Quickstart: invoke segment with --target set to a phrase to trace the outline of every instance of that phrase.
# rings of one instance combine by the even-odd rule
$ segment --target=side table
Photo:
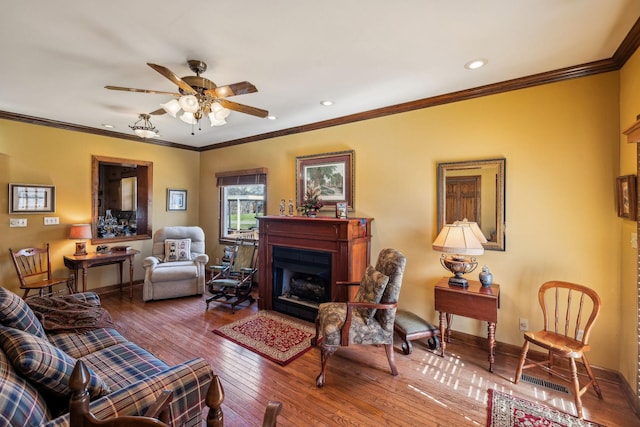
[[[86,292],[87,275],[88,269],[93,267],[116,264],[119,264],[120,290],[123,291],[123,265],[125,261],[129,261],[129,297],[133,298],[133,258],[141,251],[133,249],[125,251],[115,251],[108,253],[89,253],[85,255],[70,255],[64,256],[64,265],[68,268],[73,271],[76,278],[76,289],[78,286],[78,275],[80,270],[82,270],[82,291]]]
[[[446,345],[450,338],[450,331],[453,314],[488,322],[489,358],[489,371],[493,373],[493,365],[495,361],[495,333],[499,303],[500,286],[494,283],[489,287],[484,287],[477,281],[468,280],[468,288],[448,285],[448,277],[444,277],[436,283],[434,288],[435,310],[439,311],[439,326],[441,337],[441,356],[444,357]]]

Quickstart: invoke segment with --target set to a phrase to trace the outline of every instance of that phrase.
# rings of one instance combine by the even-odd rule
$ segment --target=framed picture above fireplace
[[[317,193],[323,205],[322,210],[335,210],[336,204],[340,202],[346,202],[349,211],[353,211],[355,198],[354,194],[355,182],[354,150],[344,151],[296,157],[296,187],[297,205],[302,206],[306,191],[310,189]]]

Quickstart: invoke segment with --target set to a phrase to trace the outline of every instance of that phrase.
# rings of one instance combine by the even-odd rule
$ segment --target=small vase
[[[317,215],[317,211],[313,210],[308,210],[310,211],[307,211],[306,215],[311,218],[315,218]]]
[[[493,278],[493,276],[489,269],[489,268],[486,264],[482,269],[482,270],[479,274],[479,279],[483,287],[488,287],[492,284]]]

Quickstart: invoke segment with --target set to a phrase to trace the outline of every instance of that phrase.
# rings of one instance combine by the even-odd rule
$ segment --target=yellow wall
[[[355,149],[355,216],[374,217],[372,251],[375,257],[383,247],[396,247],[409,258],[399,306],[436,322],[433,306],[433,283],[446,273],[438,262],[440,254],[431,250],[437,223],[436,163],[506,157],[506,252],[486,251],[479,263],[489,265],[502,290],[497,337],[498,341],[521,345],[518,317],[528,317],[531,329],[542,327],[535,296],[541,283],[554,278],[591,285],[601,295],[605,308],[593,334],[592,363],[616,370],[633,364],[629,355],[621,353],[622,336],[610,332],[621,329],[621,319],[620,255],[625,239],[610,230],[621,229],[615,210],[614,183],[620,165],[620,120],[631,123],[635,112],[619,118],[619,72],[612,72],[325,129],[201,153],[0,120],[0,185],[15,182],[57,185],[59,226],[42,226],[42,215],[27,215],[29,228],[8,228],[7,191],[0,193],[0,263],[1,284],[13,290],[17,285],[7,248],[52,242],[56,270],[63,272],[61,256],[73,252],[73,242],[66,239],[68,224],[90,220],[90,158],[92,154],[154,161],[153,227],[198,223],[206,230],[208,255],[219,258],[221,247],[217,244],[219,211],[214,173],[221,171],[268,167],[268,214],[277,214],[279,199],[295,199],[295,156]],[[186,213],[165,211],[166,187],[189,189],[189,208]],[[89,272],[90,288],[115,283],[115,267],[100,267]],[[487,327],[479,321],[457,318],[456,329],[484,337]],[[142,279],[141,257],[150,254],[150,240],[130,244],[144,252],[136,261],[136,280]],[[638,72],[624,80],[637,80]]]
[[[8,250],[32,246],[40,246],[49,241],[51,245],[53,268],[58,275],[68,275],[62,261],[63,255],[72,254],[75,249],[75,242],[67,239],[70,223],[88,223],[91,219],[91,156],[96,155],[150,161],[154,164],[154,180],[152,224],[155,229],[164,225],[189,225],[198,223],[199,200],[198,196],[199,174],[199,153],[136,142],[9,121],[0,120],[0,243],[0,282],[4,287],[16,291],[18,283]],[[20,183],[56,185],[56,212],[52,214],[8,214],[8,183]],[[117,266],[92,268],[89,273],[89,289],[118,283]],[[188,189],[188,210],[184,212],[166,212],[166,192],[167,188]],[[143,280],[142,258],[151,252],[151,240],[130,242],[131,247],[144,251],[142,255],[135,258],[135,280]],[[26,218],[29,224],[27,228],[9,228],[9,218]],[[43,226],[44,216],[59,216],[60,225]],[[88,245],[88,250],[94,251],[96,246]]]
[[[619,218],[619,227],[621,235],[621,320],[619,370],[633,388],[637,382],[638,338],[637,330],[638,322],[637,291],[638,287],[637,254],[637,249],[632,248],[629,242],[632,234],[637,232],[637,222]],[[640,51],[637,51],[620,72],[620,124],[621,132],[636,122],[636,118],[640,113],[640,59]],[[637,174],[637,144],[629,144],[625,135],[620,134],[620,166],[619,175]]]
[[[501,157],[506,157],[506,252],[487,251],[480,259],[480,264],[488,264],[502,290],[497,337],[499,341],[521,345],[522,335],[518,328],[518,317],[528,317],[531,329],[542,327],[536,296],[538,287],[546,280],[558,279],[588,284],[601,295],[605,308],[593,336],[593,364],[616,369],[620,360],[618,336],[610,332],[620,328],[619,235],[610,232],[619,226],[612,194],[618,166],[618,72],[593,76],[320,130],[206,152],[201,156],[201,222],[209,239],[218,234],[215,172],[260,167],[268,167],[268,214],[277,214],[279,199],[295,199],[295,156],[355,149],[355,216],[374,217],[372,249],[374,256],[384,247],[395,247],[409,258],[399,305],[435,322],[437,318],[433,308],[433,283],[445,273],[430,245],[436,234],[437,209],[436,178],[437,163]],[[485,337],[486,324],[458,317],[455,328]]]

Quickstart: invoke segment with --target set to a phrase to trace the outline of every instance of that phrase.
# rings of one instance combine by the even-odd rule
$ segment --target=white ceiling
[[[188,1],[144,0],[74,1],[23,0],[4,2],[0,25],[0,111],[100,129],[104,123],[115,125],[114,131],[128,134],[139,113],[151,112],[172,97],[165,95],[112,91],[103,88],[108,85],[176,92],[175,85],[145,64],[149,62],[163,65],[179,76],[193,75],[185,61],[196,58],[209,64],[204,76],[220,86],[248,79],[260,92],[233,97],[229,100],[268,110],[278,120],[266,120],[233,111],[224,127],[210,127],[207,118],[193,137],[190,126],[166,114],[152,117],[161,140],[198,147],[276,131],[589,62],[611,58],[640,15],[640,0],[420,0],[380,1],[330,0],[316,1],[284,0]],[[488,66],[474,71],[463,68],[466,62],[479,57],[488,59]],[[335,102],[330,108],[320,105],[321,99]]]

